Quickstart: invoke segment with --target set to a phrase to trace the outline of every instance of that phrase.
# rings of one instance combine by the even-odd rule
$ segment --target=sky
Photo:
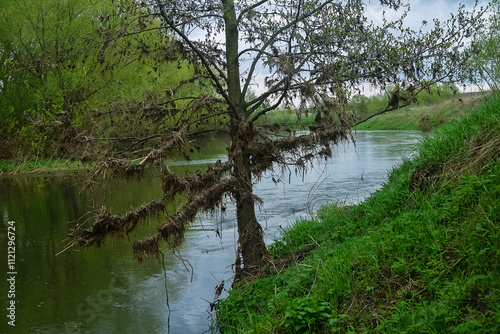
[[[405,19],[405,25],[417,31],[421,28],[424,20],[428,22],[427,28],[432,28],[434,19],[441,21],[445,21],[451,17],[451,13],[457,13],[460,4],[464,4],[466,10],[472,10],[475,4],[476,0],[464,0],[460,1],[452,0],[410,0],[410,10],[408,15]],[[386,17],[389,21],[399,18],[402,12],[401,9],[396,11],[380,4],[380,0],[364,0],[367,5],[365,15],[376,24],[382,22],[383,16],[384,10]],[[258,66],[259,73],[255,76],[256,85],[252,85],[252,89],[259,94],[265,92],[265,87],[263,83],[264,79],[269,73]],[[381,93],[378,89],[374,89],[367,85],[363,85],[361,94],[369,96]],[[482,0],[478,2],[478,7],[487,5],[488,1]],[[475,91],[478,87],[467,87],[465,91]],[[408,3],[408,0],[403,0],[403,3]]]
[[[457,13],[460,4],[464,4],[466,10],[472,10],[476,2],[475,0],[464,0],[460,1],[454,0],[410,0],[410,10],[408,15],[405,20],[405,24],[413,29],[418,31],[422,25],[422,21],[424,20],[428,22],[428,27],[433,27],[432,23],[434,19],[445,21],[451,17],[451,13]],[[366,0],[369,4],[366,11],[367,17],[377,23],[382,23],[382,12],[385,10],[388,19],[395,19],[399,17],[397,12],[389,9],[385,6],[380,6],[380,0]],[[365,95],[372,95],[378,93],[378,91],[365,86],[363,93]],[[478,10],[481,6],[485,7],[488,5],[488,1],[480,0],[478,3]],[[477,91],[478,87],[470,86],[460,90],[469,91]]]
[[[457,12],[460,4],[464,4],[466,9],[467,10],[471,10],[475,4],[475,0],[464,0],[460,1],[452,0],[410,0],[410,11],[408,17],[404,20],[409,26],[415,29],[420,28],[422,21],[425,20],[430,23],[435,18],[443,21],[449,18],[452,12]],[[389,18],[396,18],[396,14],[394,10],[388,10],[386,6],[381,6],[379,0],[368,0],[369,6],[368,4],[367,16],[372,19],[376,23],[381,21],[382,11],[385,10]],[[486,6],[489,1],[479,1],[479,6]]]
[[[418,31],[421,27],[424,20],[428,22],[427,28],[432,28],[434,19],[441,21],[445,21],[451,17],[451,13],[457,13],[460,4],[464,4],[466,10],[472,10],[476,1],[474,0],[419,0],[404,0],[401,2],[410,4],[410,11],[404,22],[406,26]],[[386,17],[389,21],[399,18],[402,12],[401,10],[396,11],[380,4],[380,0],[364,0],[367,5],[365,15],[376,24],[382,22],[383,16],[384,10]],[[254,79],[255,84],[250,87],[258,94],[263,93],[266,89],[264,83],[264,79],[269,73],[258,64]],[[380,93],[380,91],[371,89],[365,84],[362,94],[369,96]],[[486,6],[489,2],[486,0],[479,0],[478,6]],[[198,32],[196,38],[203,39],[203,33]],[[243,69],[247,65],[241,63]],[[220,40],[224,39],[222,34]],[[472,90],[478,90],[473,88]],[[242,44],[240,47],[243,48]]]
[[[437,19],[442,22],[450,18],[452,13],[456,13],[461,3],[465,5],[465,10],[472,10],[477,0],[402,0],[403,4],[410,3],[410,10],[404,22],[406,26],[411,28],[416,31],[420,29],[424,20],[428,22],[427,27],[430,30],[433,26],[433,20]],[[396,11],[381,5],[380,0],[363,0],[367,5],[365,13],[368,19],[373,21],[375,24],[383,22],[383,13],[385,12],[386,18],[391,21],[399,18],[403,10]],[[269,74],[268,70],[262,68],[262,64],[259,63],[254,74],[254,80],[250,88],[259,95],[267,91],[263,81]],[[192,32],[191,38],[197,40],[204,40],[205,31],[196,29]],[[365,85],[362,94],[369,96],[380,93],[380,91],[372,89],[367,85]],[[478,7],[483,6],[487,6],[489,0],[478,0]],[[240,64],[243,71],[248,68],[249,62],[242,61]],[[222,42],[225,36],[222,33],[215,38]],[[248,47],[242,43],[240,46],[240,50]],[[474,87],[473,90],[478,90]]]

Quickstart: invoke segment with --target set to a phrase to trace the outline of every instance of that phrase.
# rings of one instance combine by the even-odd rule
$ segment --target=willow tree
[[[236,260],[236,279],[256,274],[268,265],[270,259],[263,237],[263,231],[256,217],[255,208],[260,199],[253,193],[253,185],[262,175],[280,167],[303,171],[316,156],[328,158],[332,155],[331,146],[349,139],[353,118],[344,110],[350,94],[365,83],[382,88],[395,86],[386,111],[411,102],[420,91],[437,82],[461,81],[456,74],[470,55],[465,43],[480,24],[481,11],[467,12],[463,6],[445,23],[434,21],[431,28],[424,25],[418,32],[405,27],[404,18],[410,9],[399,0],[381,0],[379,5],[402,15],[398,19],[374,25],[365,15],[366,5],[360,0],[206,0],[193,1],[172,0],[142,1],[143,6],[159,17],[184,59],[189,59],[195,68],[193,78],[174,87],[166,87],[166,94],[155,98],[156,103],[147,105],[147,114],[154,110],[160,124],[171,126],[146,137],[133,139],[130,147],[137,151],[156,145],[145,153],[138,164],[132,164],[133,155],[114,156],[99,167],[93,178],[108,169],[140,172],[145,165],[160,165],[163,196],[123,214],[112,214],[104,207],[91,228],[77,227],[72,233],[74,241],[82,246],[100,245],[108,235],[125,236],[152,215],[165,214],[165,219],[148,238],[133,242],[134,257],[141,262],[148,256],[160,256],[163,241],[171,248],[179,247],[187,227],[198,212],[217,210],[227,195],[236,202],[239,239]],[[162,162],[173,151],[181,151],[189,158],[187,143],[208,130],[228,135],[227,162],[220,161],[203,173],[181,177],[174,174]],[[299,134],[280,124],[262,124],[258,120],[280,106],[292,108],[299,117],[315,109],[315,120],[308,132]],[[194,96],[179,93],[181,85],[198,82],[208,87],[205,92]],[[166,207],[182,192],[188,200],[173,213],[167,213]]]
[[[163,86],[184,75],[181,69],[174,75],[161,75],[167,68],[176,66],[177,54],[175,48],[166,49],[167,38],[157,19],[151,17],[147,11],[136,7],[134,0],[123,0],[118,3],[113,0],[98,1],[78,0],[68,0],[63,3],[58,0],[2,0],[0,14],[0,132],[6,134],[6,139],[0,147],[0,158],[10,159],[39,158],[83,158],[92,154],[86,152],[87,144],[79,140],[90,131],[97,135],[96,129],[100,128],[100,137],[107,133],[106,118],[110,116],[113,106],[142,101],[147,96],[160,92],[159,86]],[[95,109],[103,110],[100,117]],[[91,121],[99,119],[100,123]]]

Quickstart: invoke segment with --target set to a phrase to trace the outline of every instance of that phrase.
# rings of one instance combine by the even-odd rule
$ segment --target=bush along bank
[[[275,259],[268,275],[245,285],[233,287],[226,299],[216,302],[216,323],[219,330],[226,333],[500,333],[500,97],[490,100],[460,121],[440,128],[436,134],[421,144],[418,157],[404,163],[392,172],[382,188],[361,204],[349,207],[335,204],[323,207],[315,220],[298,222],[269,247]]]

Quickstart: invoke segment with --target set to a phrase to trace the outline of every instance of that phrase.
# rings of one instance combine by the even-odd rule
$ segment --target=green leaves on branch
[[[181,62],[181,50],[171,43],[160,23],[144,9],[137,6],[134,1],[101,1],[71,0],[62,5],[60,1],[52,0],[42,2],[30,0],[22,1],[5,0],[0,15],[0,109],[9,113],[0,112],[0,128],[14,138],[8,146],[2,148],[1,156],[9,157],[35,154],[34,150],[26,149],[25,141],[35,141],[37,137],[48,136],[48,146],[36,153],[44,155],[68,155],[69,147],[62,151],[59,142],[64,138],[103,137],[112,136],[116,125],[125,125],[117,132],[127,132],[126,110],[153,96],[165,95],[165,88],[176,86],[192,75],[192,69]],[[68,121],[62,129],[58,117],[64,111]],[[26,138],[19,132],[23,128],[30,128],[31,138]],[[66,129],[74,127],[71,136],[67,136]],[[183,94],[188,95],[192,93],[184,87]]]

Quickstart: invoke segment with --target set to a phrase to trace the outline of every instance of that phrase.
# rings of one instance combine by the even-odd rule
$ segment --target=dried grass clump
[[[447,162],[443,168],[444,173],[453,180],[457,179],[461,176],[468,172],[480,173],[482,170],[491,160],[496,161],[500,158],[500,136],[494,131],[484,131],[472,138],[469,142],[465,151],[456,158]]]
[[[162,187],[165,198],[171,199],[176,194],[182,192],[186,192],[186,195],[197,194],[201,191],[205,190],[207,187],[211,187],[220,181],[223,176],[232,168],[231,164],[227,162],[222,164],[220,160],[216,162],[215,167],[209,167],[205,173],[195,175],[190,177],[182,178],[175,174],[167,167],[161,169]]]
[[[434,164],[427,164],[417,169],[412,175],[410,181],[410,189],[413,191],[424,191],[428,189],[429,185],[441,175],[441,167]]]
[[[290,133],[290,135],[279,139],[272,139],[261,133],[255,133],[259,140],[250,141],[247,147],[248,153],[251,158],[251,169],[254,176],[259,177],[265,172],[273,168],[275,163],[282,166],[294,165],[300,169],[304,169],[307,163],[310,163],[314,157],[329,158],[332,156],[331,145],[333,145],[350,140],[354,141],[352,135],[348,129],[331,122],[331,120],[321,119],[314,132],[298,136]]]
[[[160,148],[152,150],[151,152],[138,163],[128,159],[109,158],[100,164],[95,168],[93,173],[86,183],[85,188],[88,189],[92,188],[98,181],[99,177],[105,178],[109,176],[112,177],[120,175],[123,175],[127,177],[135,176],[140,177],[143,175],[146,164],[152,164],[157,163],[162,164],[163,158],[174,150],[181,150],[187,145],[187,129],[184,127],[176,131],[174,131],[169,134],[162,143]]]
[[[165,241],[170,248],[176,248],[183,242],[185,230],[188,224],[192,222],[199,211],[214,211],[220,204],[225,193],[234,191],[235,185],[235,179],[232,178],[216,184],[202,192],[197,196],[190,200],[178,210],[174,215],[167,217],[167,222],[158,227],[156,233],[145,240],[137,241],[133,243],[134,258],[140,262],[150,255],[158,258],[160,254],[159,241]]]
[[[100,175],[103,179],[108,176],[113,177],[117,175],[124,175],[128,177],[134,176],[141,177],[144,171],[143,165],[134,164],[132,161],[125,159],[120,159],[112,158],[106,160],[100,164],[95,168],[91,177],[86,181],[85,186],[86,189],[90,189],[96,184]]]
[[[156,162],[160,162],[174,150],[183,150],[188,142],[188,131],[186,127],[183,127],[178,130],[170,133],[161,144],[159,148],[151,151],[146,158],[141,161],[141,165],[147,162],[151,163]]]
[[[135,241],[132,246],[133,250],[133,255],[134,259],[141,263],[147,258],[148,254],[154,254],[157,256],[162,253],[159,248],[159,244],[157,239],[154,235],[148,238],[149,239]]]
[[[77,226],[71,233],[70,235],[75,242],[82,247],[99,246],[104,243],[104,240],[107,236],[112,235],[122,236],[127,234],[134,230],[139,222],[144,220],[165,210],[166,204],[161,200],[156,200],[142,205],[121,215],[112,215],[106,207],[102,207],[91,229],[82,229],[81,226]]]
[[[451,158],[440,164],[434,163],[428,163],[416,169],[410,180],[410,189],[423,191],[428,189],[430,185],[436,184],[445,180],[456,181],[462,176],[468,173],[479,174],[487,166],[490,161],[497,161],[500,157],[500,136],[496,131],[490,130],[484,130],[472,137],[466,144],[465,149]]]

